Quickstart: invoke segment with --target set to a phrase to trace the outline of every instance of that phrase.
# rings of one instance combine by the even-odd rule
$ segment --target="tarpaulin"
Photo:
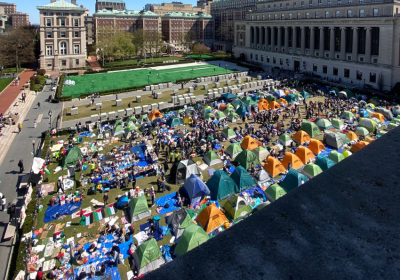
[[[174,192],[172,193],[161,197],[155,200],[156,203],[158,207],[159,206],[163,207],[159,213],[159,215],[163,215],[176,210],[180,208],[177,204],[176,193]],[[169,206],[168,208],[164,208],[164,207],[167,203]]]
[[[78,202],[74,203],[67,203],[61,206],[62,205],[57,205],[50,207],[48,207],[45,213],[44,219],[44,223],[47,223],[57,219],[62,216],[65,215],[71,215],[80,209],[81,205],[81,202]]]

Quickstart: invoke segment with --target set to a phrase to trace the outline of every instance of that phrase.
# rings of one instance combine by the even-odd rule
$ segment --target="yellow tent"
[[[350,151],[354,153],[363,148],[370,143],[367,142],[365,141],[361,141],[357,143],[351,147]]]
[[[322,142],[318,140],[314,139],[311,139],[309,144],[308,149],[310,149],[314,154],[319,155],[319,153],[323,150],[327,151],[326,150],[326,149]]]
[[[315,159],[315,156],[311,150],[306,147],[302,146],[300,146],[296,151],[296,155],[302,160],[304,164],[308,164],[312,159]]]
[[[163,117],[162,113],[157,110],[155,110],[151,112],[148,117],[151,121],[157,118],[161,118]]]
[[[208,206],[201,211],[197,217],[197,220],[206,232],[207,233],[209,233],[218,228],[228,221],[225,215],[218,209],[214,203],[212,203],[212,204]]]
[[[283,166],[287,169],[288,169],[289,162],[291,164],[291,168],[296,169],[298,169],[305,165],[303,163],[298,156],[292,153],[288,152],[287,152],[282,161]]]
[[[345,135],[351,140],[349,141],[358,140],[358,136],[352,131],[349,132]]]
[[[188,116],[186,117],[184,117],[183,122],[185,124],[189,124],[189,125],[193,123],[193,121],[192,117]]]
[[[292,137],[293,140],[301,144],[305,143],[306,142],[310,141],[310,136],[305,132],[301,130],[299,130],[299,131],[295,133]]]
[[[243,149],[252,150],[260,146],[261,144],[250,136],[246,136],[243,140],[241,144],[240,144]]]
[[[282,107],[275,101],[271,101],[273,102],[269,103],[269,109],[273,109],[280,108]]]
[[[258,105],[259,111],[265,110],[269,110],[268,109],[269,102],[266,99],[262,99],[258,101]]]
[[[281,98],[278,100],[279,105],[280,104],[283,103],[283,104],[287,105],[288,103],[285,99]]]
[[[282,163],[277,159],[271,156],[269,156],[266,163],[263,167],[266,172],[272,177],[274,177],[286,171],[286,170]]]

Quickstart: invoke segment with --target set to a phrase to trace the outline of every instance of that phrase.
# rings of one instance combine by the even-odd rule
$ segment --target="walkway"
[[[98,61],[97,57],[95,56],[88,56],[87,61],[89,65],[89,66],[93,71],[102,70],[103,70],[103,69]]]

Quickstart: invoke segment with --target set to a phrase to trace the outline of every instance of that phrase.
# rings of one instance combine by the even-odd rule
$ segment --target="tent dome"
[[[192,174],[191,174],[182,187],[182,189],[187,195],[190,201],[190,206],[193,206],[200,202],[203,198],[205,196],[210,194],[210,191],[205,183],[200,179],[198,175]]]

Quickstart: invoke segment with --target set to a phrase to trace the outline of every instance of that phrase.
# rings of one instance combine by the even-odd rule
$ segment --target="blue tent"
[[[116,209],[120,209],[120,210],[125,208],[128,207],[129,203],[128,202],[128,197],[125,195],[122,196],[118,199],[116,207],[118,208]]]
[[[210,191],[212,200],[221,200],[226,198],[232,195],[237,192],[239,192],[239,189],[235,182],[234,182],[232,178],[230,178],[226,172],[222,170],[216,170],[213,175],[206,184],[208,187]]]
[[[230,103],[231,102],[237,98],[237,96],[231,93],[224,93],[226,94],[222,94],[221,96],[224,101],[225,99],[225,101]]]
[[[172,118],[168,119],[166,123],[169,127],[173,127],[181,125],[183,125],[183,123],[181,119],[177,117]]]
[[[317,165],[324,171],[328,169],[334,165],[335,163],[335,162],[328,158],[320,155],[318,156],[317,157],[315,163]]]
[[[307,182],[309,180],[308,177],[307,177],[296,170],[291,168],[292,169],[289,169],[288,173],[285,178],[279,185],[288,193],[296,188],[302,184],[302,180],[303,182]]]
[[[187,195],[190,201],[190,206],[193,206],[198,203],[203,199],[203,197],[210,194],[210,191],[207,186],[197,175],[193,174],[191,174],[182,187],[182,189]]]
[[[368,113],[366,109],[361,109],[358,111],[358,115],[360,115],[360,117],[368,117]]]
[[[247,115],[245,114],[249,112],[248,111],[246,107],[247,106],[241,105],[236,111],[237,114],[241,116]]]
[[[238,186],[240,191],[241,191],[248,188],[253,187],[257,185],[253,179],[247,171],[241,166],[237,166],[233,172],[232,171],[231,177]]]
[[[285,97],[286,96],[284,90],[276,90],[273,94],[273,96],[277,97],[278,99],[281,98]]]

